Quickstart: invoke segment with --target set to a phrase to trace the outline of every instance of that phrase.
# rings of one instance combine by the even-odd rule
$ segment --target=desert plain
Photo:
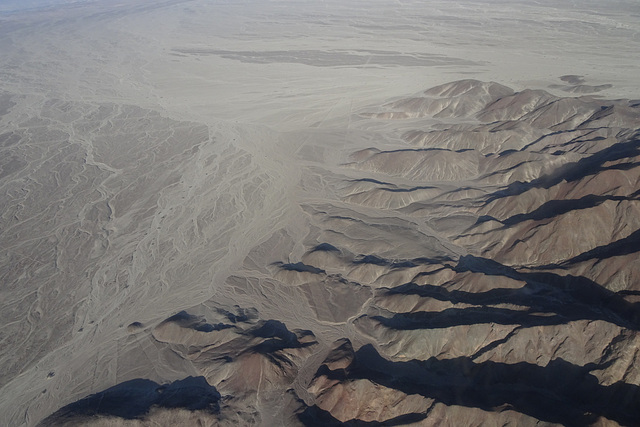
[[[8,426],[289,425],[640,425],[640,268],[637,261],[640,244],[640,6],[634,1],[341,1],[58,1],[4,2],[0,7],[0,424]]]

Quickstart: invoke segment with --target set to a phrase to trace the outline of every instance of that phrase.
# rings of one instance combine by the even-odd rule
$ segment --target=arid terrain
[[[380,425],[453,426],[640,425],[640,89],[640,6],[631,0],[606,3],[584,0],[558,5],[550,1],[272,1],[138,0],[126,1],[55,1],[7,2],[0,10],[0,426],[239,426],[297,426]]]

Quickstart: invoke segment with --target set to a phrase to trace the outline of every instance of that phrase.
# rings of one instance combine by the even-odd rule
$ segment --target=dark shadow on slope
[[[231,322],[234,324],[247,322],[258,319],[258,314],[256,308],[242,308],[236,305],[234,308],[235,312],[236,313],[219,308],[215,310],[224,316]]]
[[[462,186],[452,190],[446,191],[442,193],[438,196],[438,198],[453,194],[460,193],[458,192],[473,191],[481,191],[485,192],[487,191],[482,188],[475,187],[469,186]]]
[[[391,263],[391,261],[382,258],[375,255],[361,255],[352,262],[355,264],[366,264],[382,266],[389,266]]]
[[[352,262],[353,266],[365,264],[389,267],[391,269],[397,269],[412,268],[421,265],[426,265],[441,264],[447,261],[451,261],[450,257],[443,257],[427,258],[425,257],[409,259],[388,259],[380,257],[376,255],[369,255],[359,254]]]
[[[182,408],[193,411],[198,410],[203,410],[214,414],[219,412],[221,395],[214,387],[209,385],[204,377],[188,377],[165,385],[160,385],[153,381],[146,379],[136,379],[124,382],[108,389],[68,405],[41,422],[41,426],[58,425],[69,419],[80,417],[111,416],[127,419],[135,419],[143,417],[154,406],[165,408]]]
[[[518,151],[526,151],[532,146],[547,138],[558,135],[566,133],[572,133],[577,131],[574,129],[569,129],[571,130],[552,131],[554,132],[547,133],[543,135],[531,142],[522,147],[520,150],[515,150]],[[576,139],[578,138],[574,138],[572,141]],[[501,153],[500,156],[502,155]]]
[[[601,128],[594,128],[592,129],[573,129],[558,131],[556,131],[546,134],[521,148],[519,151],[526,151],[532,146],[549,137],[567,133],[579,133],[579,135],[563,143],[552,145],[555,147],[569,147],[574,144],[600,141],[606,139],[604,136],[595,136],[591,138],[587,138]],[[558,155],[566,153],[566,151],[560,151],[562,152]],[[562,125],[563,123],[558,124]]]
[[[316,344],[315,339],[311,342],[305,342],[301,343],[297,334],[288,330],[285,324],[276,320],[268,320],[252,330],[248,331],[249,335],[260,338],[265,338],[265,340],[255,346],[251,347],[250,351],[266,355],[270,355],[278,351],[289,348],[301,348],[310,346]],[[311,331],[298,331],[299,336],[314,336]]]
[[[448,152],[461,153],[475,150],[469,148],[459,149],[458,150],[438,147],[429,147],[427,148],[404,148],[392,150],[387,150],[376,153],[371,156],[372,157],[382,154],[402,153],[407,152],[423,153],[430,152]]]
[[[518,162],[514,165],[501,169],[494,170],[481,176],[480,180],[487,180],[490,178],[503,176],[509,173],[512,173],[516,171],[527,164],[537,162],[532,160],[526,160]],[[507,156],[517,152],[515,149],[510,152],[504,152],[500,154],[500,158],[501,157]]]
[[[165,320],[163,323],[170,322],[174,323],[184,328],[188,328],[203,332],[211,332],[232,328],[235,326],[222,323],[213,324],[209,323],[203,318],[189,313],[183,310]]]
[[[304,426],[309,427],[340,427],[347,425],[334,417],[327,411],[323,410],[317,406],[313,405],[305,408],[302,412],[298,413],[297,416]]]
[[[640,330],[640,304],[628,302],[620,295],[607,289],[588,279],[580,276],[562,275],[545,272],[535,273],[519,272],[512,268],[491,260],[468,255],[461,258],[455,269],[458,272],[474,272],[492,276],[504,276],[526,283],[522,288],[500,288],[478,293],[445,289],[439,286],[408,284],[388,290],[387,294],[413,294],[445,301],[482,306],[460,309],[452,308],[437,312],[422,312],[397,314],[390,318],[378,316],[373,317],[385,326],[396,329],[413,329],[446,328],[454,326],[487,323],[493,323],[524,326],[555,325],[578,320],[601,320],[629,329]],[[498,304],[509,304],[525,307],[521,310],[491,307]]]
[[[429,186],[413,186],[415,187],[405,188],[400,189],[398,188],[380,188],[380,190],[395,193],[410,193],[416,191],[423,190],[436,189],[439,187]]]
[[[325,274],[327,273],[323,270],[313,266],[305,264],[301,262],[296,262],[298,263],[293,263],[281,264],[280,267],[283,270],[287,271],[302,272],[306,272],[314,274]]]
[[[560,265],[567,265],[594,259],[601,260],[613,257],[627,255],[639,252],[640,250],[640,228],[626,237],[605,245],[597,247],[565,261]]]
[[[292,332],[288,330],[285,324],[279,321],[275,320],[266,320],[263,324],[249,332],[252,336],[264,338],[277,338],[282,340],[286,343],[291,344],[297,342],[297,336]]]
[[[623,201],[638,200],[633,198],[618,196],[602,196],[590,194],[579,199],[561,200],[552,200],[545,203],[538,208],[530,212],[514,215],[501,222],[506,226],[512,226],[525,221],[540,221],[557,217],[572,211],[593,208],[607,201]]]
[[[472,308],[458,309],[452,308],[434,312],[417,312],[396,314],[390,318],[379,316],[371,317],[388,328],[400,330],[431,329],[440,329],[463,325],[487,324],[522,325],[528,327],[562,324],[572,319],[556,314],[549,315],[533,314],[528,311],[522,311],[498,308],[470,307]]]
[[[298,414],[298,419],[307,427],[388,427],[408,425],[413,423],[417,423],[423,420],[427,417],[427,413],[412,413],[406,414],[383,421],[365,421],[357,419],[353,419],[345,422],[340,421],[334,417],[327,411],[322,410],[319,406],[314,405],[306,408],[303,412]]]
[[[326,243],[321,243],[314,247],[311,251],[312,252],[331,252],[342,253],[338,248],[330,244]]]
[[[559,423],[569,426],[591,425],[600,415],[624,425],[636,425],[640,417],[640,386],[620,382],[607,386],[602,386],[591,372],[606,367],[597,365],[578,366],[560,359],[554,359],[545,367],[526,363],[508,364],[488,361],[476,364],[470,357],[440,360],[435,358],[424,361],[392,362],[385,359],[370,345],[365,345],[355,353],[355,360],[346,370],[330,371],[324,366],[317,373],[341,381],[363,379],[409,394],[419,394],[447,405],[458,405],[492,411],[513,410],[546,422]]]
[[[603,320],[626,328],[640,330],[640,305],[627,302],[622,297],[591,280],[582,276],[562,275],[546,272],[521,272],[492,260],[479,257],[464,256],[459,261],[455,271],[470,271],[482,273],[489,275],[502,275],[526,282],[526,290],[549,292],[547,297],[559,299],[561,304],[568,305],[564,310],[560,310],[558,314],[574,319]]]
[[[496,192],[489,196],[485,201],[488,203],[500,198],[519,195],[533,188],[543,188],[548,189],[558,184],[563,181],[571,182],[579,180],[587,176],[591,176],[606,170],[628,170],[639,166],[640,162],[628,162],[604,167],[605,163],[619,160],[640,155],[640,139],[636,137],[629,141],[616,143],[592,155],[575,162],[565,164],[552,173],[533,180],[528,182],[517,181],[509,185],[504,189]]]
[[[382,181],[370,178],[363,178],[359,179],[352,179],[347,182],[365,182],[377,184],[381,185],[385,185],[391,187],[396,187],[396,185],[392,183]]]

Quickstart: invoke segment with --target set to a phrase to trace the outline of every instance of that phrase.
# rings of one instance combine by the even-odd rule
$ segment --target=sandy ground
[[[609,98],[640,98],[640,81],[637,76],[640,47],[640,10],[634,1],[616,2],[614,7],[590,0],[557,5],[553,2],[410,1],[342,2],[225,2],[167,0],[156,2],[81,2],[30,11],[0,13],[0,215],[0,420],[3,425],[33,425],[62,405],[125,380],[142,377],[161,382],[183,379],[187,368],[146,334],[132,334],[128,325],[138,322],[147,329],[179,311],[213,299],[221,305],[255,307],[266,318],[280,319],[293,327],[313,330],[324,344],[345,336],[362,345],[368,341],[343,322],[358,315],[358,305],[336,312],[318,306],[328,298],[312,289],[294,292],[232,279],[249,271],[261,275],[250,263],[299,262],[315,239],[321,222],[352,209],[370,225],[394,223],[398,230],[419,230],[416,244],[395,247],[387,230],[373,237],[382,253],[404,259],[417,252],[458,257],[466,252],[409,214],[391,219],[366,206],[344,206],[336,175],[356,179],[371,176],[356,168],[343,168],[352,152],[373,147],[400,148],[400,140],[373,141],[371,131],[383,126],[354,116],[369,106],[453,80],[469,78],[503,83],[515,89],[538,88],[563,95],[583,79],[560,76],[585,76],[582,91]],[[339,297],[341,284],[327,287]]]

